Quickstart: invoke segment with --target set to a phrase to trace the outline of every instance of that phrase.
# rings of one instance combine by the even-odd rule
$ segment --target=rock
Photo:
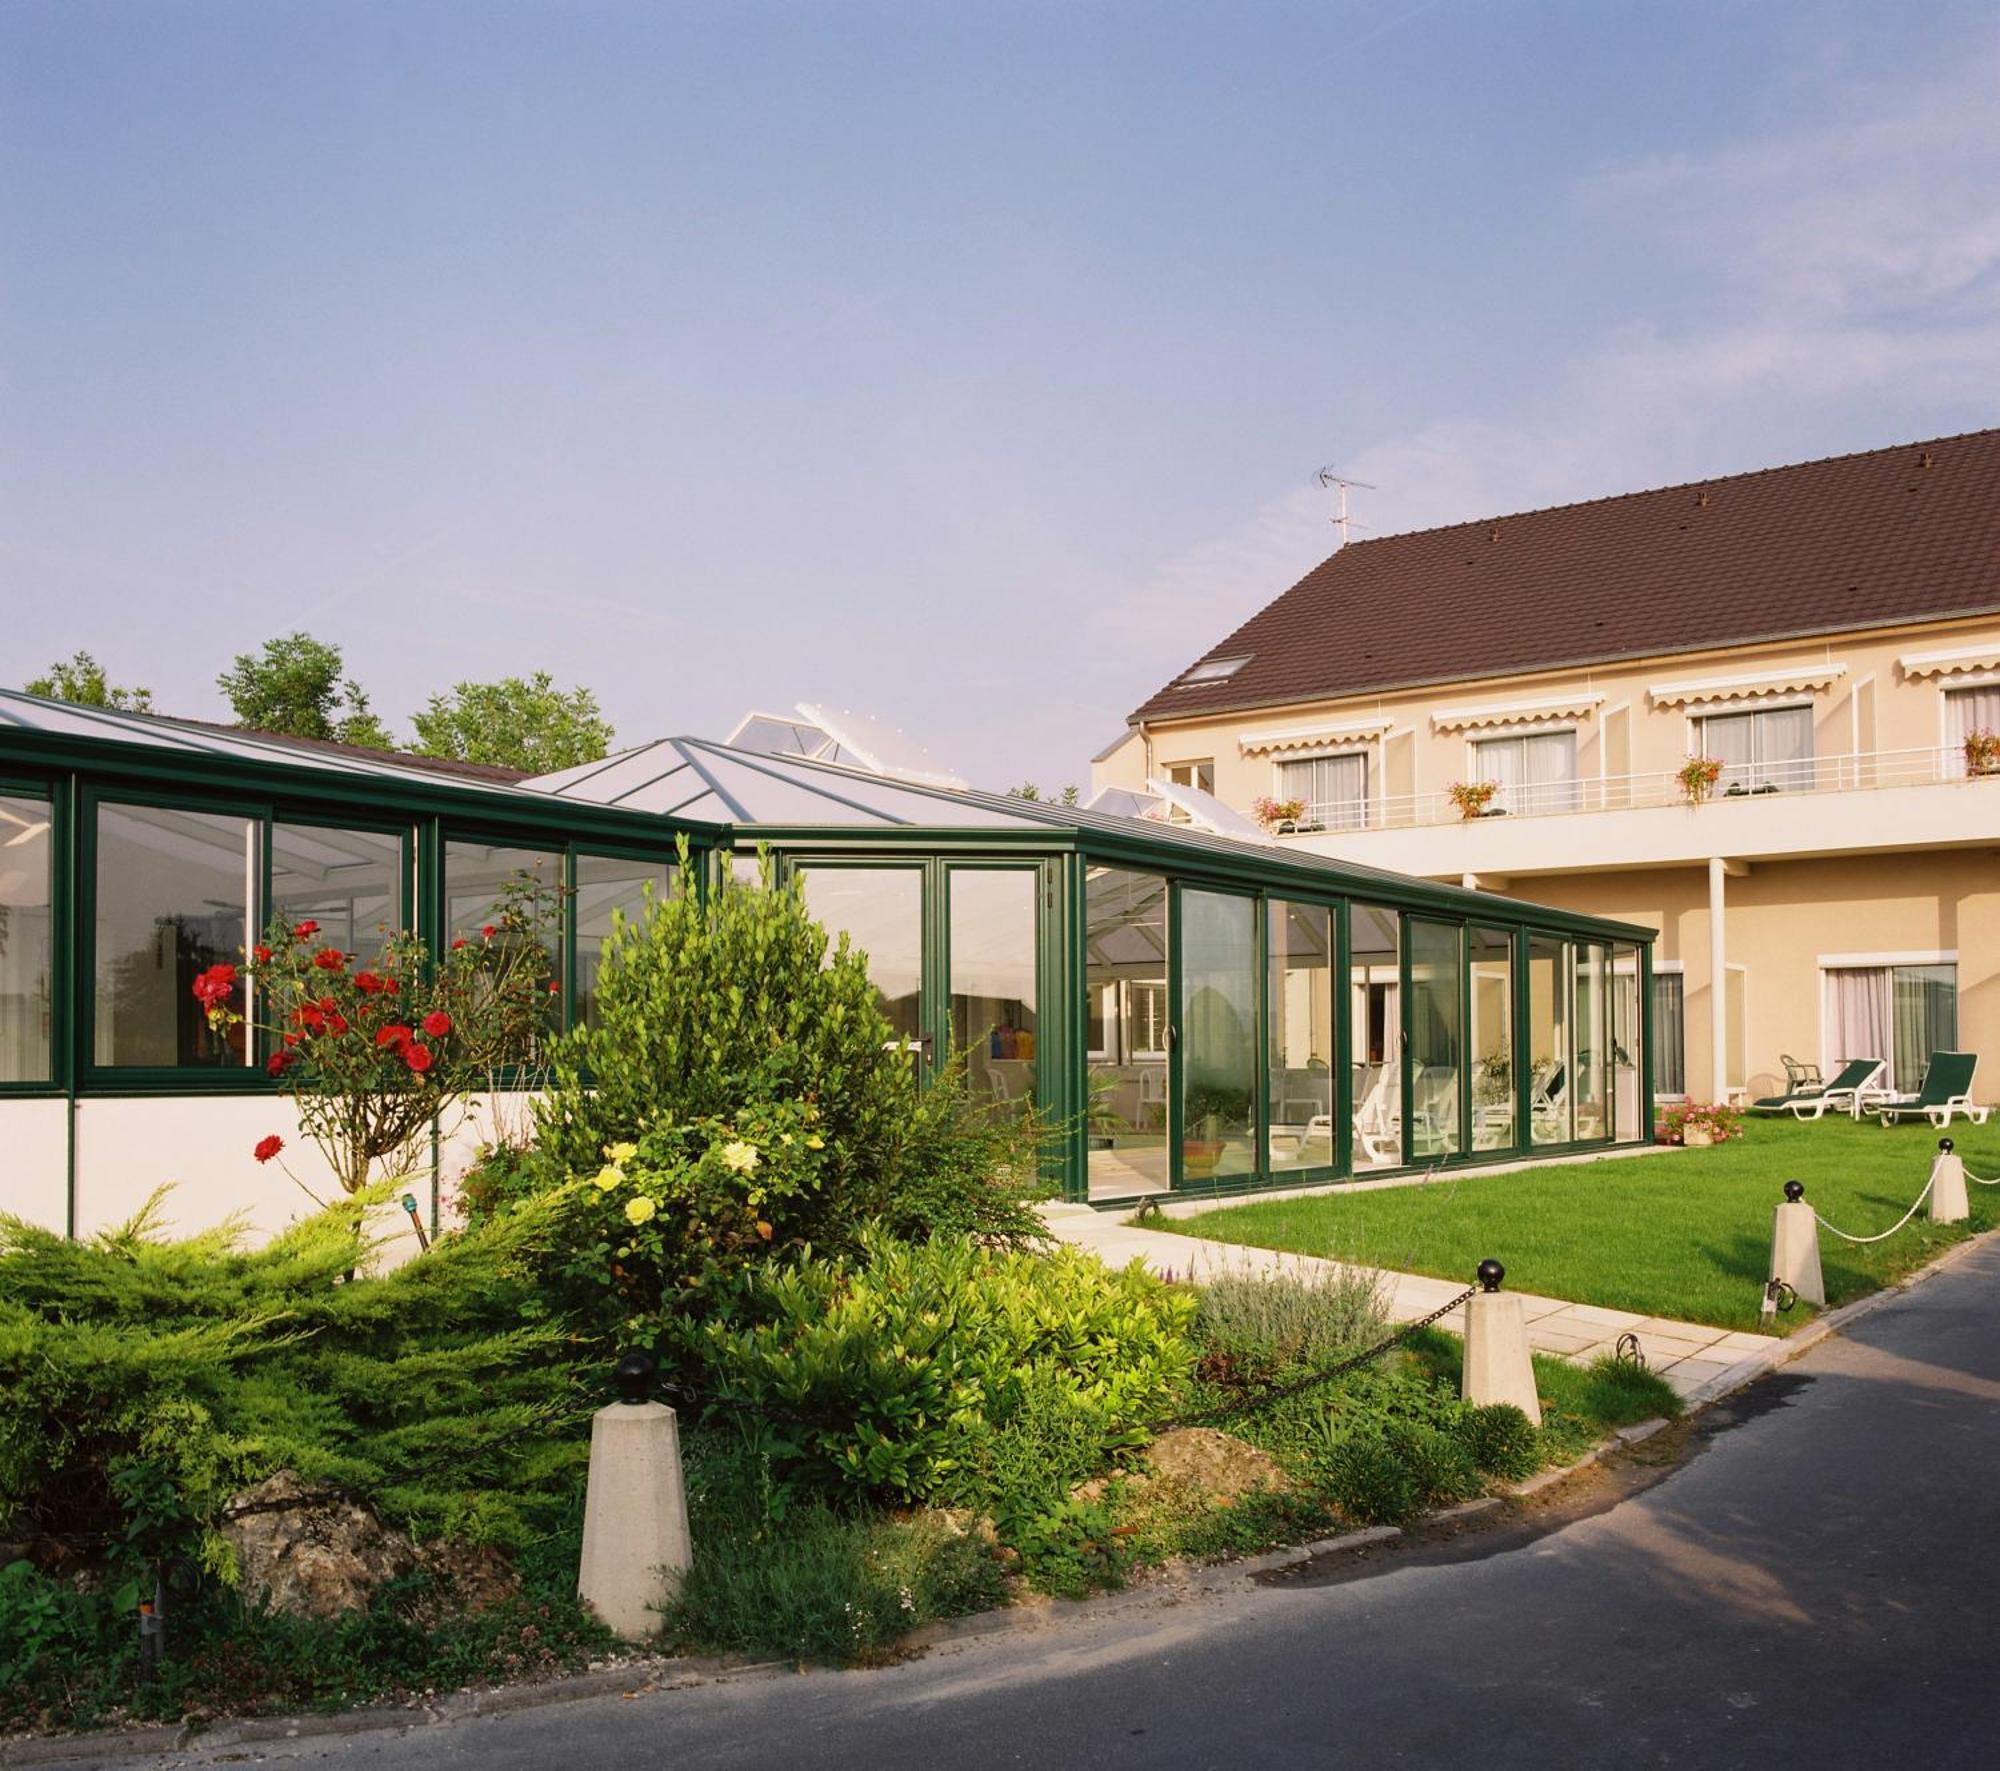
[[[230,1500],[222,1533],[236,1554],[245,1599],[283,1614],[329,1619],[365,1608],[380,1584],[414,1570],[418,1556],[408,1539],[381,1524],[366,1508],[347,1500],[328,1497],[290,1471],[282,1471]]]
[[[1118,1471],[1110,1475],[1093,1477],[1071,1489],[1070,1499],[1086,1503],[1095,1503],[1103,1499],[1111,1490],[1114,1484],[1120,1484],[1127,1493],[1141,1492],[1150,1484],[1151,1478],[1143,1471]]]
[[[997,1544],[997,1529],[993,1519],[985,1514],[975,1515],[970,1508],[922,1508],[909,1515],[915,1520],[926,1520],[934,1523],[952,1537],[974,1536],[989,1545]]]
[[[437,1598],[451,1616],[480,1612],[512,1599],[519,1593],[520,1578],[506,1554],[494,1546],[465,1544],[451,1539],[425,1544],[416,1554],[421,1565],[437,1582]]]
[[[1240,1439],[1212,1428],[1178,1428],[1161,1435],[1145,1453],[1145,1461],[1161,1476],[1175,1479],[1228,1501],[1258,1490],[1282,1491],[1291,1485],[1281,1469],[1266,1453]]]

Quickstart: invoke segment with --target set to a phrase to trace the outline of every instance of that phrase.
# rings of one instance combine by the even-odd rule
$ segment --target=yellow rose
[[[721,1156],[724,1165],[738,1173],[747,1174],[754,1171],[759,1164],[760,1155],[754,1146],[743,1140],[735,1140],[723,1146]]]
[[[815,1150],[824,1149],[824,1141],[818,1134],[808,1135],[805,1141],[808,1148]]]
[[[613,1163],[621,1164],[632,1159],[637,1153],[637,1145],[631,1142],[621,1142],[609,1146],[607,1153]]]
[[[624,1213],[634,1226],[643,1225],[655,1215],[657,1209],[654,1201],[648,1196],[641,1194],[628,1201]]]
[[[623,1171],[614,1164],[606,1164],[594,1178],[595,1185],[600,1189],[607,1192],[622,1184],[626,1178]]]

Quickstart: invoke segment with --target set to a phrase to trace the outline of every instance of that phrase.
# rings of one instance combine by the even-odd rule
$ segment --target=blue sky
[[[893,719],[982,785],[1079,780],[1130,707],[1332,548],[1320,464],[1377,484],[1353,506],[1372,534],[1990,424],[2000,418],[2000,28],[1991,5],[1386,3],[1378,5],[729,5],[6,1],[0,22],[0,681],[16,683],[82,646],[171,711],[213,717],[229,655],[298,625],[336,642],[393,726],[449,681],[543,668],[595,688],[625,742],[678,730],[722,736],[744,710],[818,698]]]

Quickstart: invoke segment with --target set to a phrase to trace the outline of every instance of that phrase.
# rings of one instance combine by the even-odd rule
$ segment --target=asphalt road
[[[264,1749],[256,1757],[329,1766],[696,1768],[1107,1767],[1405,1766],[1891,1766],[1938,1771],[2000,1760],[2000,1240],[1753,1388],[1662,1469],[1637,1461],[1577,1504],[1589,1510],[1284,1577],[1233,1580],[1207,1595],[1068,1610],[1039,1627],[961,1643],[885,1672],[765,1676],[629,1698],[594,1699],[408,1732]]]

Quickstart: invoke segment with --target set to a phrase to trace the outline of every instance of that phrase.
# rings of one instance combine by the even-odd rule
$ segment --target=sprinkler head
[[[1805,1190],[1802,1182],[1795,1180],[1790,1180],[1784,1183],[1783,1192],[1785,1200],[1790,1203],[1797,1203],[1803,1199]]]
[[[1497,1260],[1489,1258],[1480,1262],[1476,1270],[1476,1276],[1481,1289],[1488,1293],[1498,1292],[1505,1273],[1504,1266]]]

